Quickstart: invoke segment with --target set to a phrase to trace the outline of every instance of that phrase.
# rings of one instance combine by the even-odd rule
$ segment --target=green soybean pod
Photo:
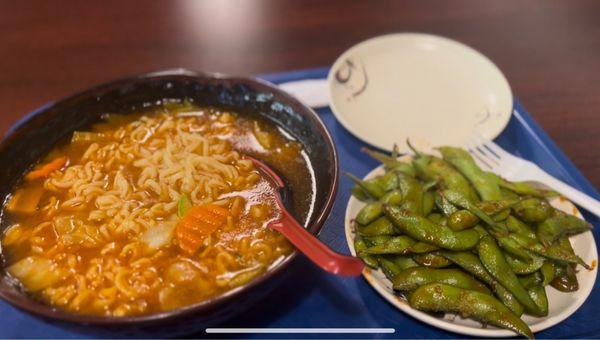
[[[444,249],[457,250],[466,250],[474,248],[479,241],[479,233],[472,229],[456,232],[445,226],[437,225],[433,223],[425,218],[398,207],[386,205],[383,210],[385,214],[399,230],[419,241],[430,243]]]
[[[575,216],[567,214],[557,210],[555,210],[552,216],[551,216],[538,225],[537,228],[536,235],[539,241],[545,246],[549,246],[561,237],[578,234],[586,231],[591,230],[592,226],[585,221]]]
[[[551,286],[560,291],[565,292],[573,292],[579,290],[579,285],[574,268],[574,264],[565,264],[555,263],[555,277],[551,282]]]
[[[449,189],[459,191],[471,199],[476,201],[478,198],[475,192],[467,179],[451,165],[445,161],[437,157],[431,156],[424,157],[420,157],[424,161],[419,160],[414,162],[414,166],[417,171],[418,175],[426,180],[434,180],[439,181],[441,186],[445,189]]]
[[[388,192],[394,190],[398,188],[398,178],[397,174],[391,171],[387,172],[381,176],[377,177],[373,179],[373,182],[377,183],[385,192]]]
[[[483,171],[475,162],[472,157],[467,151],[460,148],[450,147],[439,147],[438,150],[442,153],[443,159],[457,168],[470,182],[472,184],[482,200],[500,200],[502,197],[499,185],[496,176],[488,172]]]
[[[510,267],[514,273],[519,275],[530,274],[540,270],[544,263],[544,258],[537,256],[532,254],[532,257],[530,261],[524,261],[518,258],[517,258],[510,254],[505,254],[505,258]]]
[[[534,315],[540,315],[542,314],[538,307],[528,294],[524,287],[523,287],[507,262],[502,252],[496,243],[494,239],[489,236],[483,236],[477,247],[479,257],[482,263],[491,275],[515,296],[520,303],[524,306],[526,311]]]
[[[548,260],[546,260],[540,269],[540,272],[543,278],[543,280],[542,284],[544,287],[548,285],[554,279],[555,275],[555,267],[553,262]]]
[[[372,256],[365,253],[364,252],[365,249],[367,249],[367,245],[364,240],[360,235],[356,235],[354,241],[354,246],[357,256],[362,259],[364,263],[370,267],[375,268],[377,268],[377,260]]]
[[[528,338],[533,339],[533,334],[525,322],[522,320],[499,301],[490,295],[471,290],[459,288],[444,284],[434,283],[419,287],[409,295],[409,303],[412,307],[422,311],[458,313],[464,317],[471,317],[484,323],[511,330]]]
[[[346,172],[346,176],[349,178],[369,196],[374,199],[378,199],[385,195],[386,191],[375,179],[366,180],[362,180],[358,178],[352,174]]]
[[[502,229],[501,225],[497,223],[474,203],[468,199],[458,192],[449,190],[446,190],[441,193],[447,200],[453,204],[462,208],[468,210],[488,225],[493,229],[498,230]]]
[[[413,255],[413,260],[421,265],[425,267],[434,268],[444,268],[449,266],[453,263],[441,255],[431,252],[429,253],[419,254]]]
[[[394,290],[405,291],[411,291],[421,286],[432,283],[442,283],[461,288],[478,291],[483,293],[490,294],[490,290],[483,284],[475,279],[470,275],[458,269],[434,269],[422,267],[417,267],[399,271],[392,281]]]
[[[393,262],[396,266],[402,270],[419,266],[419,264],[414,261],[410,256],[402,255],[394,255],[392,256],[388,256],[388,259]]]
[[[582,265],[585,268],[589,270],[592,267],[586,263],[578,256],[574,252],[567,237],[561,237],[553,244],[547,247],[543,247],[536,239],[532,239],[518,234],[512,234],[508,235],[524,247],[530,250],[534,253],[552,260],[556,261]]]
[[[522,222],[522,221],[511,215],[506,218],[505,224],[508,230],[513,233],[535,240],[536,238],[536,234],[532,228],[528,225]]]
[[[359,224],[363,225],[367,225],[379,217],[383,214],[382,203],[378,202],[372,202],[367,204],[360,210],[355,219]]]
[[[438,213],[432,213],[428,215],[427,216],[427,220],[428,218],[431,222],[442,225],[445,225],[446,221],[444,216]]]
[[[547,201],[542,199],[536,198],[531,198],[520,201],[512,207],[512,208],[516,216],[517,216],[522,220],[527,223],[536,223],[541,222],[548,218],[551,214],[554,209],[550,205]]]
[[[453,230],[458,231],[471,228],[475,226],[479,222],[479,218],[469,211],[462,209],[464,210],[459,210],[453,213],[448,217],[447,226]]]
[[[529,295],[539,308],[541,316],[547,316],[549,311],[548,301],[545,287],[541,285],[537,285],[528,289],[528,293]]]
[[[423,192],[421,183],[412,177],[400,175],[399,178],[399,187],[403,197],[403,202],[401,203],[401,207],[406,210],[410,211],[412,213],[419,215],[423,215]]]
[[[447,217],[448,217],[453,213],[458,210],[455,206],[451,203],[442,195],[438,192],[436,192],[435,198],[435,202],[438,209]]]
[[[528,290],[533,287],[542,285],[543,279],[540,273],[538,272],[534,272],[534,273],[526,275],[520,276],[518,278],[523,287]]]
[[[524,248],[517,242],[513,239],[509,237],[498,235],[494,235],[499,245],[506,253],[511,255],[516,258],[522,260],[526,262],[532,262],[534,255],[532,254]]]
[[[399,205],[402,201],[402,193],[398,190],[394,190],[387,192],[380,200],[381,203],[395,205]]]
[[[514,313],[519,316],[523,313],[523,307],[513,295],[497,281],[495,280],[485,268],[477,256],[470,252],[462,251],[464,252],[442,251],[439,254],[447,258],[467,272],[469,272],[477,278],[491,287],[497,297]]]
[[[420,254],[427,253],[438,250],[440,248],[436,246],[425,242],[421,242],[419,241],[414,244],[409,248],[409,252],[415,254]]]
[[[391,222],[386,216],[381,216],[374,221],[365,226],[358,226],[357,229],[358,233],[363,236],[379,236],[384,235],[386,236],[397,235],[398,233]]]
[[[381,256],[377,258],[377,260],[379,266],[388,279],[393,280],[393,279],[398,273],[402,271],[402,270],[397,264],[392,261],[389,260],[384,257]]]
[[[423,209],[423,215],[429,215],[433,209],[435,205],[435,196],[434,192],[430,191],[427,191],[423,193],[423,205],[422,203]]]
[[[416,242],[411,238],[402,234],[401,236],[397,236],[391,237],[383,243],[377,244],[369,247],[364,250],[364,253],[373,255],[392,254],[406,254],[407,250]]]

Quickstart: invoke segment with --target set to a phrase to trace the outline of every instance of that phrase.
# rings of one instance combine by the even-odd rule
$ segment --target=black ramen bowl
[[[309,231],[315,235],[319,232],[332,207],[337,189],[338,175],[338,163],[335,146],[330,135],[316,113],[293,97],[269,83],[260,80],[201,73],[180,69],[152,73],[116,81],[95,87],[60,101],[42,107],[27,116],[11,128],[0,145],[0,198],[4,201],[25,172],[51,149],[57,143],[69,137],[73,131],[83,129],[100,120],[104,113],[128,114],[164,99],[190,99],[200,106],[209,106],[236,111],[241,114],[258,114],[282,128],[302,144],[313,168],[316,184],[314,212],[306,224]],[[128,317],[108,317],[84,315],[57,309],[31,298],[6,274],[3,264],[0,270],[0,297],[18,308],[50,321],[61,321],[66,325],[90,330],[99,329],[121,335],[156,336],[174,336],[192,333],[222,322],[243,311],[273,290],[282,279],[293,260],[299,254],[295,251],[259,277],[246,284],[206,301],[175,310],[153,314]],[[4,216],[0,216],[0,225],[3,229],[7,227]]]

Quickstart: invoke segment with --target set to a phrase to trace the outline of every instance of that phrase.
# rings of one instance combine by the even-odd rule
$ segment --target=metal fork
[[[600,217],[600,201],[599,201],[563,182],[550,175],[534,163],[524,159],[515,156],[509,153],[492,141],[486,139],[479,135],[475,135],[472,139],[468,146],[469,151],[480,165],[494,172],[511,181],[527,181],[538,182],[547,186],[563,195],[573,202],[589,211],[595,215]]]

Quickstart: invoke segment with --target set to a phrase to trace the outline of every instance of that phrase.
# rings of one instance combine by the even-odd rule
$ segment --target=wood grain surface
[[[329,65],[347,48],[367,38],[391,32],[428,32],[459,40],[479,50],[490,58],[505,72],[514,92],[534,117],[596,187],[600,187],[600,86],[600,1],[466,1],[295,1],[223,0],[88,1],[66,0],[56,1],[0,1],[0,133],[29,111],[46,102],[58,99],[98,83],[133,74],[173,67],[246,75]]]

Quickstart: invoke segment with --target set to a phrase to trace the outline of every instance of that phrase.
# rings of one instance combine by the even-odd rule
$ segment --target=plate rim
[[[400,32],[386,34],[370,38],[352,46],[346,50],[337,58],[328,71],[327,80],[327,90],[330,108],[338,122],[349,132],[357,138],[365,142],[382,150],[391,151],[390,145],[376,142],[374,137],[361,135],[346,118],[336,104],[336,98],[333,94],[333,86],[335,82],[335,71],[344,61],[349,55],[356,51],[361,49],[370,44],[401,37],[412,37],[432,39],[440,41],[448,42],[457,47],[465,49],[484,61],[499,75],[499,78],[506,87],[510,98],[510,103],[506,113],[503,113],[504,119],[493,134],[484,136],[491,140],[499,136],[509,123],[514,107],[515,99],[509,82],[505,75],[497,65],[492,60],[482,53],[474,48],[459,41],[439,35],[417,32]]]
[[[496,338],[505,337],[513,337],[517,335],[513,331],[489,326],[494,328],[476,328],[453,323],[443,319],[436,318],[426,313],[410,307],[407,302],[392,293],[388,292],[378,281],[378,279],[373,276],[373,272],[381,272],[380,268],[376,270],[365,266],[362,275],[371,287],[382,297],[389,303],[397,309],[424,323],[448,331],[459,334],[483,337],[492,337]],[[558,315],[552,318],[546,317],[547,319],[534,325],[528,325],[534,334],[557,325],[564,321],[578,310],[588,299],[595,285],[598,269],[596,266],[592,271],[592,279],[588,289],[582,292],[583,299],[577,299],[577,302],[564,310]],[[351,205],[361,203],[351,194],[346,207],[344,218],[344,230],[348,247],[352,255],[356,257],[356,252],[354,246],[354,234],[351,221],[354,217],[350,215]],[[384,165],[379,165],[366,174],[362,179],[369,179],[383,172]],[[592,254],[598,261],[598,253],[595,239],[591,230],[586,232],[590,234],[592,240],[591,245]],[[579,209],[570,201],[564,200],[574,207],[579,215],[581,216]],[[408,155],[401,158],[411,157]]]

